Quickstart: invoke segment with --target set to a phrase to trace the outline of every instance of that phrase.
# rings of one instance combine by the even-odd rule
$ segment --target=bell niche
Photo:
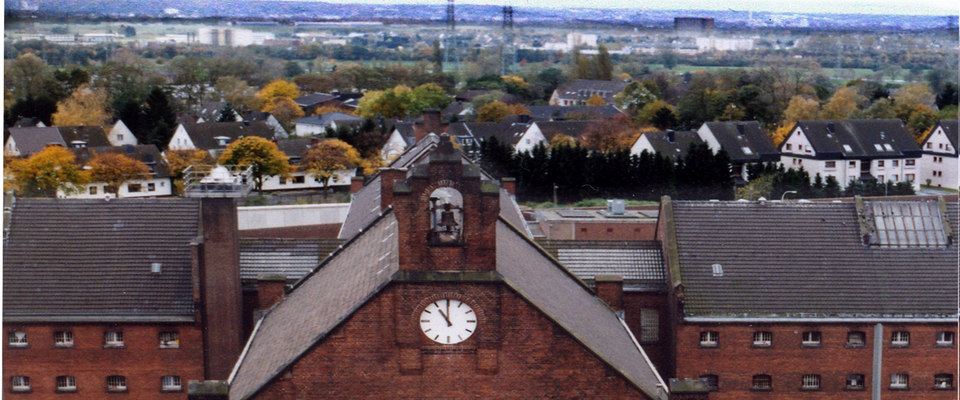
[[[453,246],[462,244],[463,210],[463,198],[458,190],[448,187],[442,187],[433,191],[429,198],[430,229],[428,233],[428,241],[431,245],[440,246]]]

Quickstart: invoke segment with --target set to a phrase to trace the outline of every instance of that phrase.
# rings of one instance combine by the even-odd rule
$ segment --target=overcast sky
[[[596,0],[456,0],[458,4],[512,5],[516,8],[529,7],[569,8],[575,7],[649,9],[684,9],[754,11],[797,13],[892,14],[931,15],[960,15],[960,2],[954,0],[777,0]],[[341,3],[389,4],[446,4],[446,0],[340,0]]]

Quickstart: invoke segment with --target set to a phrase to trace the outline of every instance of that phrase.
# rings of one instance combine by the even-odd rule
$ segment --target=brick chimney
[[[422,116],[422,122],[421,129],[415,129],[416,141],[417,143],[431,133],[439,135],[442,133],[441,128],[441,110],[437,109],[424,109]]]
[[[516,196],[516,182],[515,178],[509,177],[505,177],[501,179],[501,184],[502,188],[506,190],[511,196]]]
[[[231,198],[201,198],[201,211],[202,241],[199,248],[199,275],[204,344],[205,380],[226,380],[239,356],[243,346],[242,299],[242,289],[240,280],[238,218],[236,202]]]
[[[286,277],[282,275],[258,275],[257,280],[258,291],[257,295],[258,302],[257,311],[269,310],[275,304],[284,298],[285,294]]]
[[[351,177],[350,188],[350,194],[355,194],[359,192],[363,188],[364,184],[364,177],[355,176]]]
[[[615,311],[623,311],[623,277],[616,275],[597,275],[595,278],[595,284],[597,296]]]

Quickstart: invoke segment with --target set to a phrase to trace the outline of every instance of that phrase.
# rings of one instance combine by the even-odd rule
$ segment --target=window
[[[9,345],[12,347],[27,347],[28,345],[26,333],[21,331],[14,331],[8,333],[9,341]]]
[[[152,192],[156,190],[155,183],[148,183],[147,187],[148,189],[148,191]]]
[[[707,374],[709,375],[701,375],[700,380],[702,381],[713,391],[719,390],[719,379],[717,375],[713,375]]]
[[[161,382],[162,387],[162,391],[180,391],[182,387],[181,379],[179,376],[175,376],[169,375],[171,376],[163,376]]]
[[[125,376],[114,375],[106,377],[106,390],[111,392],[118,391],[127,391],[126,380]]]
[[[11,390],[15,392],[23,392],[30,391],[30,382],[29,377],[23,376],[13,376],[11,383]]]
[[[715,331],[704,331],[700,333],[700,347],[718,347],[718,340],[719,334]]]
[[[864,379],[864,375],[860,374],[848,374],[846,378],[846,389],[861,390],[865,388],[864,384],[865,380]]]
[[[936,344],[939,346],[950,346],[954,344],[954,332],[950,331],[942,331],[937,333],[936,338]]]
[[[885,165],[885,161],[881,160],[878,160],[877,163],[877,167],[884,167]]]
[[[280,178],[279,180],[279,184],[281,185],[285,185],[287,184],[287,180],[283,178]]]
[[[899,175],[895,174],[893,175],[892,176],[892,180],[895,182],[899,181]]]
[[[828,168],[836,168],[836,161],[826,161],[825,163],[825,167]]]
[[[943,149],[943,143],[939,143],[938,145],[938,149]]]
[[[60,347],[73,347],[74,343],[72,333],[71,331],[58,331],[54,333],[55,346]]]
[[[882,183],[885,182],[884,177],[884,175],[878,175],[877,179],[878,183]]]
[[[804,346],[820,346],[821,342],[821,333],[817,331],[808,331],[803,333],[802,344]]]
[[[927,145],[927,149],[932,149],[932,143],[928,142]]]
[[[906,160],[905,161],[905,166],[915,166],[915,159],[908,159]]]
[[[803,375],[802,380],[802,384],[801,389],[811,390],[820,388],[820,383],[821,379],[820,375],[810,374],[807,375]]]
[[[305,177],[303,176],[297,176],[293,177],[293,183],[296,184],[301,184],[305,183]]]
[[[909,331],[895,331],[892,333],[891,344],[894,346],[909,346]]]
[[[892,160],[892,166],[894,167],[898,167],[899,165],[899,160]]]
[[[73,376],[58,376],[56,379],[57,391],[76,391],[77,389],[75,379]]]
[[[883,151],[883,147],[879,144],[874,144],[876,151],[880,152]]]
[[[848,333],[847,339],[847,343],[846,343],[848,347],[861,347],[865,346],[865,333],[860,331],[854,331]]]
[[[159,337],[160,343],[159,348],[179,348],[178,333],[176,332],[161,332]]]
[[[124,139],[124,135],[122,134],[117,134],[116,136],[118,141],[122,141]]]
[[[790,143],[786,144],[786,150],[792,150],[792,144],[788,144]]]
[[[905,174],[905,180],[908,182],[913,182],[915,179],[915,174]]]
[[[657,343],[659,340],[659,311],[655,308],[641,308],[641,342],[648,343]]]
[[[852,150],[851,146],[847,144],[843,144],[842,146],[844,149],[844,151],[849,153],[853,151]]]
[[[762,346],[764,347],[771,346],[772,342],[772,332],[754,332],[753,337],[753,346]]]
[[[936,374],[934,382],[934,389],[953,389],[953,374]]]
[[[132,184],[128,184],[128,192],[130,193],[141,192],[142,190],[142,185],[140,184],[134,184],[130,183]]]
[[[88,190],[90,195],[94,195],[98,194],[98,187],[96,186],[90,186]]]
[[[104,347],[123,347],[124,345],[123,336],[122,332],[113,331],[111,332],[105,332],[104,339]]]
[[[856,168],[856,161],[849,161],[848,165],[850,169],[851,168]]]
[[[908,389],[908,374],[891,374],[891,380],[890,389]]]
[[[752,381],[752,390],[772,390],[772,379],[770,375],[754,375]]]

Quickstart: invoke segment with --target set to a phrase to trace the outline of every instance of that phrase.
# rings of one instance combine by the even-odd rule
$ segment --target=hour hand
[[[442,311],[444,310],[438,309],[441,315],[445,320],[448,325],[448,327],[453,325],[447,315]]]

